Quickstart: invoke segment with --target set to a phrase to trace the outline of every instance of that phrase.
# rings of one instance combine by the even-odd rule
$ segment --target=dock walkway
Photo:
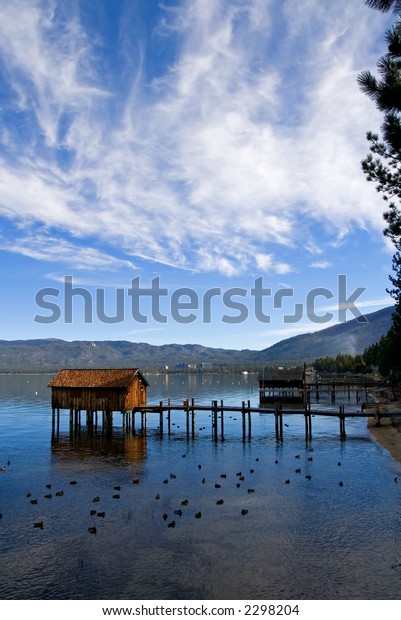
[[[346,418],[374,418],[378,427],[381,419],[401,416],[401,410],[398,412],[381,410],[379,404],[368,405],[364,404],[360,411],[346,411],[344,405],[340,405],[337,411],[323,409],[317,410],[294,408],[283,409],[279,406],[270,407],[256,406],[251,406],[249,402],[243,401],[241,406],[225,405],[223,401],[212,401],[211,405],[195,404],[194,399],[185,399],[182,404],[175,404],[168,401],[166,405],[162,400],[157,404],[138,407],[129,412],[123,413],[126,417],[125,423],[128,428],[135,428],[135,413],[141,413],[141,429],[146,431],[146,415],[151,414],[159,414],[160,418],[159,430],[162,435],[164,431],[164,418],[167,413],[167,429],[169,436],[171,432],[171,414],[175,411],[182,411],[186,413],[186,430],[188,435],[195,436],[195,418],[196,412],[210,412],[213,439],[217,441],[219,438],[224,441],[224,415],[228,413],[236,413],[241,415],[243,439],[251,437],[252,414],[269,414],[274,416],[275,430],[276,436],[282,440],[284,434],[283,430],[284,426],[283,420],[284,416],[302,415],[305,419],[305,434],[307,439],[312,439],[312,417],[324,416],[323,417],[339,418],[340,435],[341,439],[346,439],[345,422]]]

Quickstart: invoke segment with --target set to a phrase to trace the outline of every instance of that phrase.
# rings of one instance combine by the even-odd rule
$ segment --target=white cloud
[[[321,269],[326,269],[332,266],[332,264],[328,261],[323,260],[321,261],[315,261],[310,264],[310,265],[312,268]]]
[[[173,38],[177,43],[176,55],[169,68],[149,84],[145,74],[145,47],[138,56],[138,68],[123,91],[115,86],[103,66],[101,32],[95,40],[86,32],[74,4],[19,0],[0,7],[0,47],[4,77],[8,82],[9,103],[26,129],[4,125],[1,136],[0,210],[4,217],[26,229],[24,240],[8,248],[47,261],[56,257],[40,235],[36,243],[29,227],[41,227],[60,240],[60,254],[73,265],[120,264],[118,259],[88,249],[75,253],[63,239],[64,233],[82,243],[92,236],[130,257],[139,256],[184,269],[217,272],[230,276],[256,268],[284,274],[291,270],[292,251],[303,253],[309,246],[322,253],[322,235],[333,241],[343,238],[356,227],[380,231],[383,226],[380,199],[364,179],[358,162],[366,153],[365,131],[379,127],[380,119],[372,103],[357,90],[356,77],[360,69],[373,68],[377,58],[369,42],[384,31],[384,17],[373,13],[361,3],[337,2],[328,9],[317,0],[236,1],[192,0],[164,10],[164,18],[154,33],[168,45]],[[311,231],[314,223],[319,221],[320,239]],[[288,252],[288,260],[277,259],[278,250]],[[115,50],[124,59],[126,49]],[[328,265],[324,258],[313,265]]]

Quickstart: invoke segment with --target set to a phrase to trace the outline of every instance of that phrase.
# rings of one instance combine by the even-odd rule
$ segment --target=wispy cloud
[[[8,249],[43,260],[67,260],[71,266],[104,267],[131,266],[135,256],[190,270],[218,272],[228,276],[257,269],[283,274],[292,271],[292,251],[303,253],[322,245],[312,228],[319,221],[321,235],[334,242],[349,234],[355,226],[376,230],[382,229],[381,203],[360,173],[359,162],[366,152],[365,131],[381,124],[375,111],[358,90],[355,77],[361,69],[374,66],[376,52],[367,43],[383,30],[384,16],[374,15],[361,3],[337,2],[328,10],[317,0],[244,1],[186,0],[172,7],[162,6],[152,36],[171,50],[171,59],[163,73],[151,78],[145,42],[137,41],[135,71],[132,66],[132,42],[127,35],[133,12],[122,13],[113,51],[125,64],[114,82],[106,51],[105,30],[93,37],[81,17],[79,3],[18,0],[0,7],[0,68],[9,93],[1,111],[4,125],[0,134],[0,213],[24,234],[22,240],[7,245]],[[91,247],[93,238],[108,244],[108,254]],[[46,239],[58,239],[58,254]],[[325,268],[324,258],[313,266]]]

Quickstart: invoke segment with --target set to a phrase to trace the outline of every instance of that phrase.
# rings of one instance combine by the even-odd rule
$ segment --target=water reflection
[[[133,435],[120,431],[116,431],[111,433],[89,432],[89,434],[84,427],[79,431],[65,432],[53,437],[51,443],[52,455],[61,461],[65,461],[86,459],[90,457],[93,459],[102,459],[112,457],[132,463],[139,463],[145,460],[147,456],[147,438],[145,434]]]
[[[225,427],[226,441],[212,442],[211,419],[206,412],[196,418],[196,440],[186,438],[185,413],[180,411],[171,434],[160,437],[158,415],[149,418],[147,434],[126,432],[117,416],[111,433],[82,426],[79,432],[70,432],[68,413],[61,415],[59,433],[52,437],[50,395],[45,387],[49,379],[20,378],[3,380],[4,393],[0,397],[0,454],[12,463],[0,476],[0,546],[5,570],[0,581],[0,599],[245,599],[400,598],[401,571],[401,487],[394,479],[401,479],[400,466],[370,436],[364,419],[347,421],[347,441],[339,441],[337,420],[314,418],[313,440],[306,444],[302,415],[287,419],[283,442],[276,442],[272,417],[253,414],[251,440],[242,442],[241,420],[227,417]],[[215,399],[236,405],[249,399],[256,406],[259,398],[255,376],[176,376],[150,377],[149,402],[189,397],[206,404]],[[33,527],[37,521],[45,523],[43,529]],[[167,527],[175,519],[175,528]]]

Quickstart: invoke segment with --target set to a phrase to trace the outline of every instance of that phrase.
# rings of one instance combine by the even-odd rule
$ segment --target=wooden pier
[[[312,437],[312,417],[324,417],[337,418],[339,422],[339,435],[342,440],[346,438],[346,420],[352,418],[374,418],[378,427],[382,417],[401,416],[401,412],[392,412],[380,411],[379,404],[363,405],[360,411],[346,411],[345,405],[339,405],[338,409],[328,410],[313,410],[308,407],[303,409],[285,408],[278,404],[272,407],[251,406],[250,401],[242,401],[241,406],[225,405],[223,401],[213,400],[210,405],[202,404],[196,404],[194,399],[187,398],[180,404],[160,401],[158,404],[138,406],[130,410],[122,412],[123,431],[134,434],[147,432],[147,416],[155,414],[159,416],[158,430],[162,438],[166,432],[169,437],[172,432],[172,421],[174,412],[184,412],[186,433],[188,438],[196,436],[195,423],[197,413],[208,413],[211,420],[211,434],[214,441],[225,441],[225,414],[237,414],[241,421],[242,435],[243,440],[250,439],[252,434],[252,416],[256,414],[270,414],[274,419],[274,427],[276,438],[281,440],[284,436],[284,417],[304,416],[305,424],[305,438],[309,441]],[[113,412],[101,412],[101,427],[103,431],[111,431],[113,426]],[[89,430],[97,430],[98,424],[98,411],[86,411],[86,425]],[[70,431],[79,428],[81,424],[81,412],[70,412]],[[60,419],[59,421],[60,409],[53,410],[52,423],[53,435],[59,433]],[[137,416],[140,416],[140,426],[137,428]]]

